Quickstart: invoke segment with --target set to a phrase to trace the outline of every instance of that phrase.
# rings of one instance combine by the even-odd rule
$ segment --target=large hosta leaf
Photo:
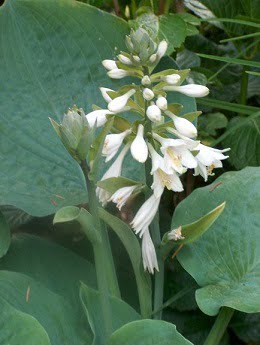
[[[113,333],[109,341],[109,345],[153,345],[157,344],[164,345],[192,345],[192,343],[183,337],[176,329],[175,325],[164,321],[150,320],[143,320],[139,321],[136,321],[129,323]]]
[[[0,258],[5,255],[9,247],[11,241],[11,237],[10,230],[9,226],[3,214],[0,211]]]
[[[119,18],[82,3],[71,0],[6,0],[4,5],[0,8],[0,30],[5,33],[0,37],[0,79],[3,81],[0,86],[0,158],[5,162],[2,166],[0,174],[0,204],[14,205],[32,215],[40,216],[53,213],[62,206],[78,204],[86,200],[85,182],[81,170],[65,150],[49,122],[49,115],[59,122],[66,109],[75,104],[89,112],[93,103],[102,106],[98,87],[104,86],[116,89],[120,83],[109,79],[100,62],[106,58],[113,58],[121,49],[125,49],[124,38],[129,31],[127,23]],[[182,95],[174,95],[175,102],[179,102],[185,105],[186,112],[194,111],[194,100]],[[140,170],[129,164],[129,174]]]
[[[0,10],[0,31],[5,33],[0,37],[0,78],[2,82],[0,86],[0,157],[5,163],[1,165],[0,181],[0,203],[14,205],[34,215],[43,215],[52,213],[61,206],[80,203],[85,200],[85,183],[80,169],[63,147],[48,120],[48,115],[59,121],[67,108],[75,104],[89,111],[93,103],[100,103],[98,86],[113,86],[101,64],[102,59],[114,57],[115,53],[124,47],[124,37],[128,30],[127,24],[122,20],[95,8],[72,0],[7,0]]]
[[[259,289],[260,279],[260,235],[259,231],[260,221],[259,207],[260,197],[260,168],[247,168],[239,172],[231,172],[224,174],[211,185],[196,190],[177,207],[173,220],[176,227],[184,221],[191,222],[210,210],[221,202],[226,201],[226,207],[222,214],[207,232],[203,236],[193,243],[185,246],[178,255],[178,259],[182,265],[195,279],[201,287],[196,293],[196,301],[203,312],[209,315],[216,315],[221,306],[227,306],[245,312],[251,313],[260,311],[260,293]]]
[[[17,345],[21,344],[34,345],[51,345],[48,335],[44,329],[36,319],[31,316],[16,309],[9,304],[4,299],[0,298],[1,313],[0,324],[0,345]]]
[[[77,307],[71,305],[68,299],[48,289],[42,284],[24,274],[8,271],[0,271],[0,297],[6,301],[14,308],[35,318],[45,329],[50,339],[51,344],[56,345],[76,345],[91,344],[92,336],[87,321]],[[9,332],[15,330],[8,328],[13,326],[7,324],[6,327]],[[0,315],[1,324],[3,321],[3,314]]]

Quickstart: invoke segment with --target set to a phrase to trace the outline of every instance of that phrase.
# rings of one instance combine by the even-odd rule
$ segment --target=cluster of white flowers
[[[204,97],[210,92],[206,86],[192,84],[179,85],[184,81],[188,71],[169,70],[153,74],[152,71],[160,59],[166,54],[168,43],[164,40],[157,44],[151,39],[145,30],[140,29],[127,36],[126,43],[130,53],[122,52],[117,56],[118,60],[103,60],[103,66],[107,69],[109,78],[119,79],[129,76],[139,78],[140,85],[132,84],[121,88],[118,92],[104,87],[99,88],[103,97],[108,104],[107,109],[97,109],[86,115],[90,127],[95,126],[99,127],[105,124],[109,116],[129,111],[136,111],[141,115],[141,120],[134,122],[131,127],[121,132],[116,131],[106,136],[102,153],[106,158],[106,162],[110,161],[120,150],[120,153],[104,175],[102,179],[121,176],[123,161],[129,149],[134,160],[144,164],[150,158],[153,166],[150,172],[153,177],[153,182],[151,186],[151,196],[146,200],[137,213],[131,223],[133,229],[142,239],[142,251],[144,268],[151,273],[158,269],[156,253],[149,231],[149,227],[158,210],[160,199],[165,187],[175,192],[184,191],[180,176],[190,169],[194,169],[194,175],[200,174],[207,181],[208,175],[212,175],[212,169],[222,167],[221,161],[229,157],[222,154],[229,149],[221,150],[208,147],[196,140],[197,130],[195,126],[184,117],[180,117],[173,113],[171,105],[167,101],[167,91],[178,92],[191,97]],[[136,185],[120,188],[112,195],[98,186],[97,192],[100,202],[104,205],[110,201],[116,203],[119,210],[123,206],[136,190]],[[143,50],[147,53],[142,55]]]

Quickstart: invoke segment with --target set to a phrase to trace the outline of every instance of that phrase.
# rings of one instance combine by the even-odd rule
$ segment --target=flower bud
[[[173,121],[176,128],[178,132],[186,137],[191,138],[193,138],[197,136],[197,130],[196,128],[191,122],[184,118],[180,117],[177,116],[169,111],[165,111],[166,115],[170,117]]]
[[[131,153],[134,159],[136,159],[138,162],[143,163],[147,160],[148,154],[148,148],[143,136],[144,132],[144,128],[142,124],[141,123],[138,127],[137,134],[134,140],[131,145]]]
[[[102,65],[108,70],[111,71],[109,70],[117,69],[117,66],[115,61],[113,60],[109,60],[107,59],[102,61]]]
[[[162,88],[166,91],[174,91],[179,92],[187,96],[192,97],[204,97],[208,95],[209,94],[209,90],[206,86],[195,84],[187,84],[189,85],[177,86],[169,85]]]
[[[160,42],[158,46],[157,53],[157,58],[158,60],[162,58],[166,53],[168,46],[168,44],[166,40],[164,40]]]
[[[115,113],[120,111],[125,107],[127,103],[129,98],[136,92],[134,89],[131,89],[123,95],[115,98],[108,104],[108,109],[113,112],[115,112]]]
[[[111,91],[113,92],[114,90],[108,88],[100,87],[100,90],[103,97],[107,103],[111,102],[112,100],[112,99],[108,94],[107,92]]]
[[[85,160],[90,144],[90,140],[89,133],[90,129],[84,113],[82,109],[78,109],[74,107],[68,110],[68,113],[64,115],[61,125],[50,118],[51,123],[62,142],[72,157],[78,161]]]
[[[141,82],[143,86],[149,86],[151,84],[151,80],[150,80],[149,76],[145,75],[142,79]]]
[[[153,122],[160,122],[161,120],[161,112],[160,108],[156,105],[150,105],[147,109],[146,114],[149,119]]]
[[[149,59],[150,64],[151,63],[154,63],[156,61],[157,57],[157,55],[156,54],[152,54]]]
[[[163,109],[163,111],[167,109],[167,99],[164,97],[163,96],[159,96],[156,102],[157,107],[159,107],[162,111]]]
[[[179,82],[181,78],[179,74],[170,74],[172,75],[162,76],[164,77],[160,78],[168,84],[171,85],[175,85]]]
[[[120,54],[117,56],[120,62],[126,65],[133,65],[132,61],[126,56],[122,54]]]
[[[131,74],[127,71],[122,69],[115,68],[117,69],[113,69],[108,72],[107,73],[108,76],[113,79],[121,79],[125,77],[130,75]]]
[[[140,59],[139,56],[135,55],[134,54],[133,59],[136,61],[134,62],[140,63]]]
[[[145,88],[143,91],[143,96],[145,100],[149,101],[153,99],[154,98],[154,94],[152,90],[148,88]]]

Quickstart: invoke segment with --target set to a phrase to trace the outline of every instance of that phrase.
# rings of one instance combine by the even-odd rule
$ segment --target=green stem
[[[247,99],[248,81],[248,73],[246,73],[246,72],[248,68],[245,66],[243,66],[243,70],[242,75],[240,87],[240,104],[246,105],[245,104],[247,103]]]
[[[168,14],[171,6],[173,2],[173,0],[165,0],[164,9],[164,14]]]
[[[223,307],[220,311],[214,324],[204,344],[205,345],[218,345],[234,313],[234,309]]]
[[[90,212],[94,218],[95,224],[100,233],[102,239],[104,256],[106,257],[104,264],[110,294],[119,298],[121,297],[115,267],[111,248],[109,238],[105,224],[100,220],[98,212],[99,204],[96,195],[96,187],[94,183],[88,179],[88,167],[85,161],[81,162],[81,167],[85,176],[88,191],[89,199],[89,206]]]

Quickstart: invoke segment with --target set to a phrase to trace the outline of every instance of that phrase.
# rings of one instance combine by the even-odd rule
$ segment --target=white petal
[[[142,254],[144,270],[148,270],[150,272],[148,273],[154,274],[154,270],[155,268],[158,272],[159,270],[158,264],[155,248],[153,243],[148,229],[144,232],[144,234],[142,240]]]
[[[155,216],[159,206],[160,200],[160,198],[156,198],[154,194],[152,194],[144,203],[138,211],[136,215],[131,223],[131,225],[136,233],[140,233],[140,237],[141,236],[145,230],[150,224]]]
[[[91,112],[86,115],[86,118],[91,128],[95,125],[98,127],[103,126],[107,120],[106,115],[108,114],[112,114],[112,112],[106,109],[100,109]]]
[[[130,90],[123,95],[115,98],[108,104],[108,108],[111,112],[115,112],[115,113],[120,111],[125,107],[127,103],[129,98],[136,92],[133,88],[132,90]]]
[[[106,136],[104,144],[102,151],[103,156],[107,156],[106,161],[107,162],[112,159],[117,152],[123,142],[124,138],[131,133],[131,130],[127,130],[123,132],[118,134],[110,134]]]
[[[166,40],[164,40],[160,42],[158,46],[157,53],[157,58],[160,59],[165,55],[168,47],[168,44]]]
[[[137,134],[134,140],[131,145],[131,153],[134,159],[136,159],[138,162],[143,163],[147,160],[148,154],[148,148],[146,143],[143,137],[144,128],[143,125],[140,124],[138,127]]]
[[[110,197],[109,201],[111,201],[117,204],[117,207],[120,211],[122,207],[126,203],[128,199],[136,188],[137,188],[137,185],[132,185],[134,186],[129,186],[123,187],[119,189]]]
[[[151,81],[148,75],[146,75],[142,78],[141,82],[143,86],[149,86],[151,83]]]
[[[103,97],[107,103],[111,102],[112,100],[112,98],[106,93],[110,91],[114,92],[114,90],[108,88],[100,87],[100,90]]]
[[[148,88],[145,88],[143,91],[143,95],[144,99],[149,101],[153,99],[154,98],[154,94],[152,90]]]
[[[113,79],[121,79],[129,75],[129,72],[122,69],[115,68],[117,69],[113,69],[108,72],[107,73],[108,76]]]
[[[174,91],[179,92],[187,96],[192,97],[204,97],[208,95],[209,94],[209,90],[206,86],[194,84],[187,84],[189,85],[178,86],[168,85],[162,88],[167,91]]]
[[[103,59],[102,64],[107,70],[110,70],[117,69],[117,66],[115,61],[113,60],[104,60]]]
[[[179,80],[180,82],[181,76],[180,78],[179,74],[173,74],[169,75],[161,77],[162,80],[166,82],[166,83],[170,85],[174,85],[178,84]]]
[[[159,96],[156,102],[156,105],[162,110],[166,110],[167,108],[167,99],[165,97],[161,96]]]
[[[184,118],[179,117],[174,115],[172,118],[175,126],[179,133],[189,138],[193,138],[197,136],[197,130],[196,128],[191,122]]]
[[[161,120],[161,112],[160,108],[156,105],[151,105],[147,108],[146,113],[147,117],[153,122],[160,122]]]
[[[131,60],[126,56],[122,54],[120,54],[117,56],[120,62],[126,65],[131,65],[133,64]]]

